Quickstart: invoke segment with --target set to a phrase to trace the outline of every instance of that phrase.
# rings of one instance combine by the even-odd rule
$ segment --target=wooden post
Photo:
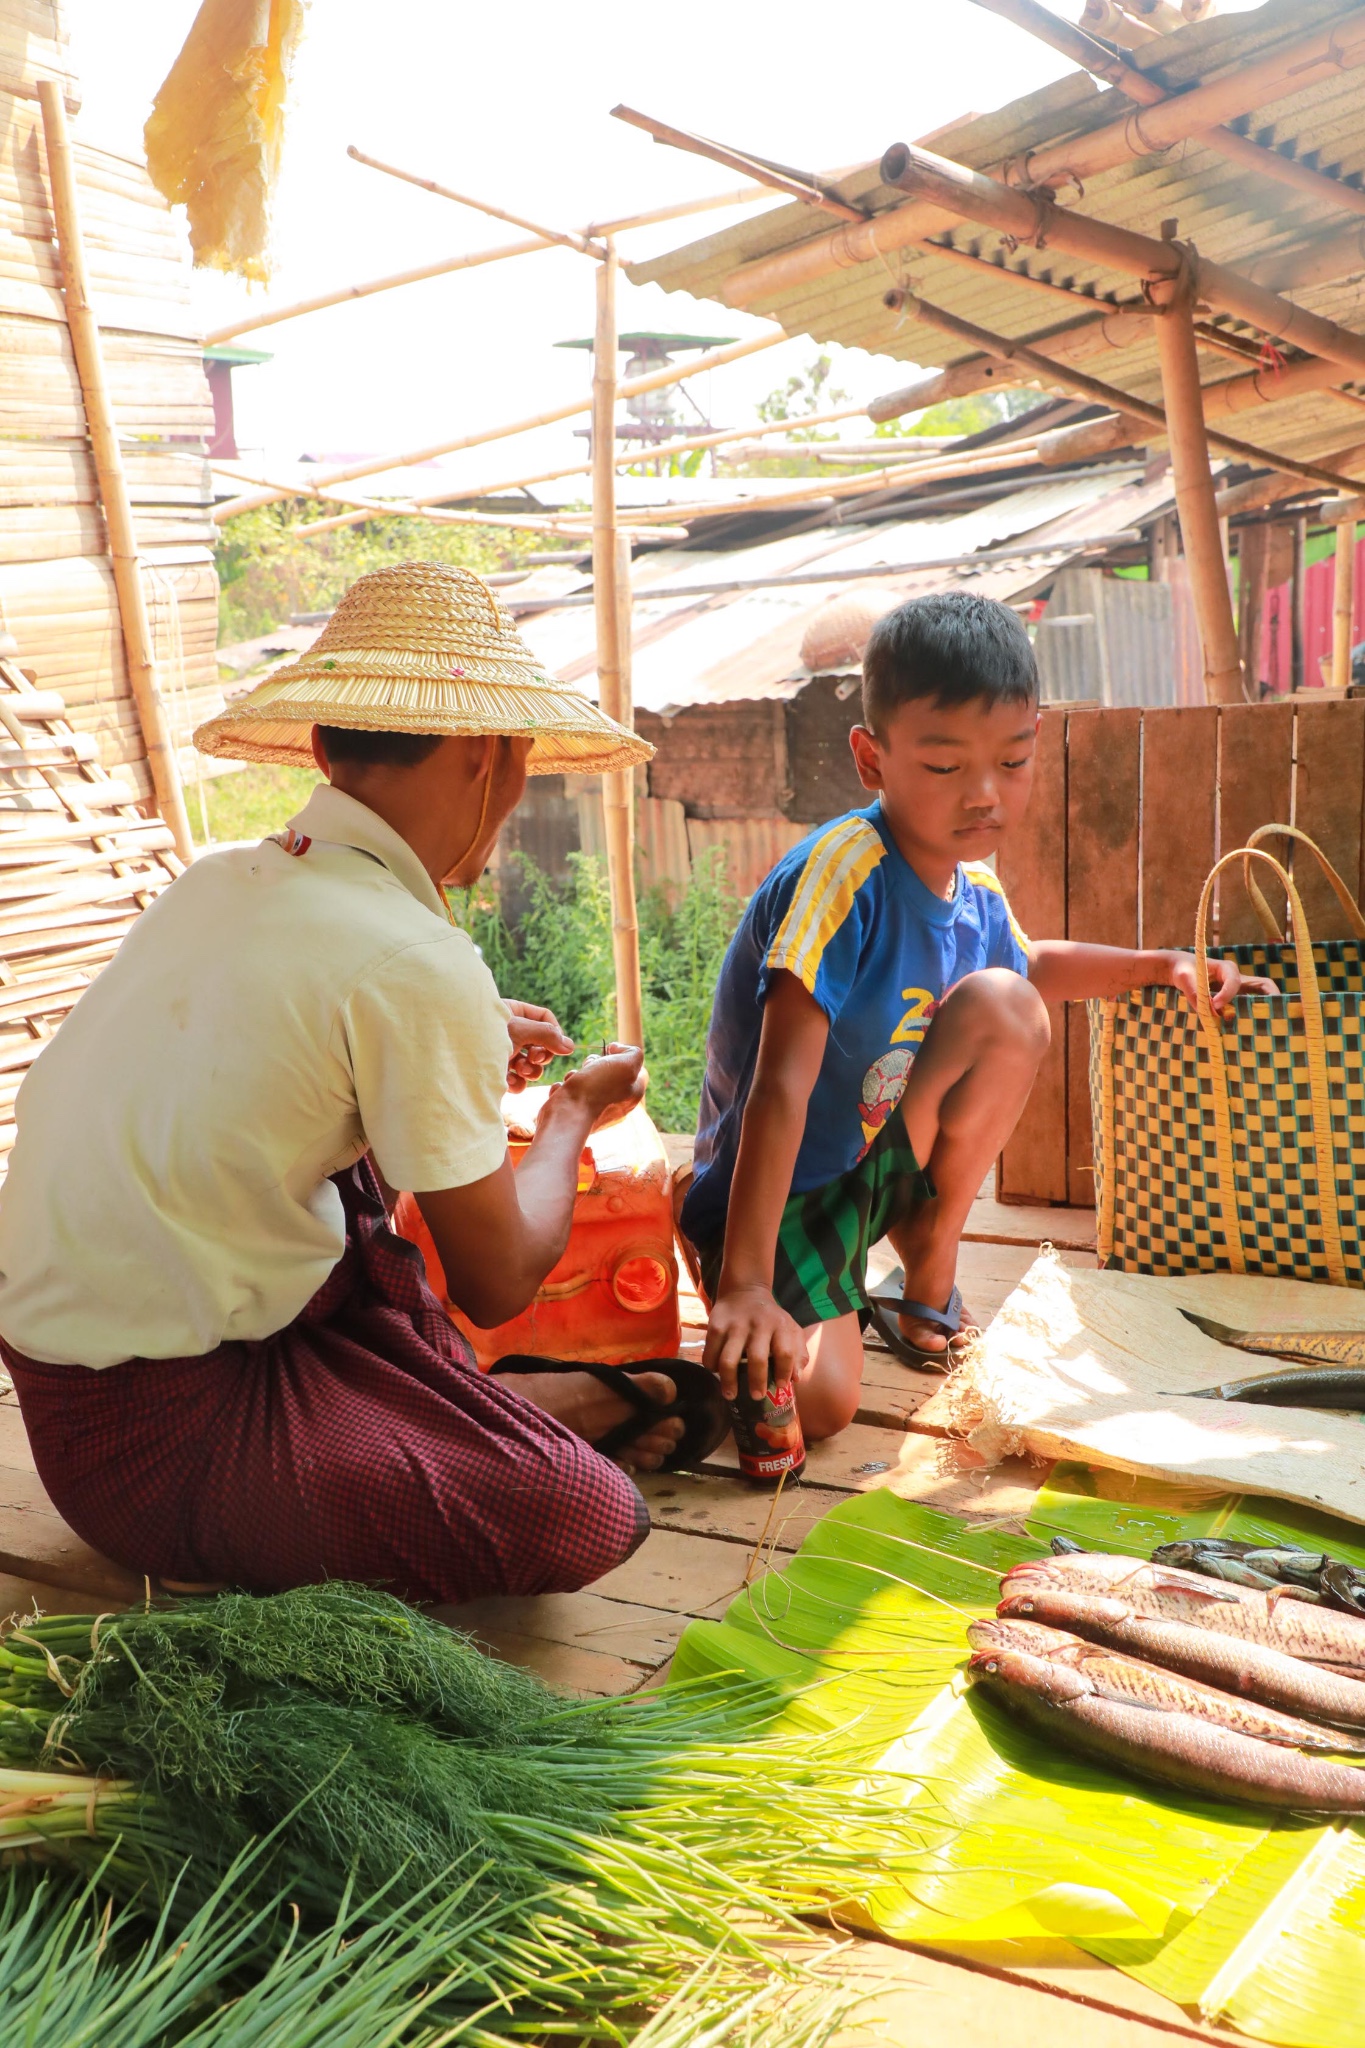
[[[130,685],[147,755],[158,810],[173,834],[177,853],[187,862],[193,859],[193,847],[176,755],[157,678],[153,646],[131,507],[108,387],[98,325],[91,304],[64,98],[56,81],[40,80],[37,87],[42,114],[52,209],[63,279],[66,316],[78,372],[116,592]]]
[[[1155,323],[1178,514],[1203,652],[1206,699],[1211,703],[1235,703],[1243,701],[1242,673],[1204,423],[1190,288],[1182,281],[1153,280],[1150,293],[1161,314]]]
[[[1292,522],[1291,613],[1291,691],[1300,692],[1307,686],[1306,665],[1306,542],[1307,520],[1305,514],[1296,514]]]
[[[1344,689],[1351,684],[1351,657],[1354,634],[1354,613],[1356,520],[1353,514],[1337,524],[1334,587],[1332,685]]]
[[[608,240],[606,259],[598,269],[592,393],[593,535],[593,582],[600,706],[605,713],[625,726],[633,723],[630,680],[631,614],[628,543],[618,534],[616,508],[615,425],[618,350],[616,308],[618,259],[614,241]],[[603,774],[604,825],[612,919],[618,1041],[634,1045],[643,1045],[638,923],[635,899],[633,853],[633,770]]]
[[[1261,676],[1261,647],[1267,583],[1269,528],[1260,522],[1242,527],[1240,545],[1239,607],[1238,623],[1240,647],[1246,693],[1253,701],[1259,701]]]

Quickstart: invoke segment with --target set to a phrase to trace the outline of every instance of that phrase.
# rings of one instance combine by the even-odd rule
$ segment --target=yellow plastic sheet
[[[268,277],[269,209],[281,159],[287,86],[308,0],[204,0],[180,54],[158,92],[144,134],[149,173],[164,198],[186,205],[195,263],[263,281]]]

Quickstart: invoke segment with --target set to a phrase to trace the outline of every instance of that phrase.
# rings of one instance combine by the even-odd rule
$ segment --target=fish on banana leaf
[[[1000,1601],[999,1618],[1031,1620],[1119,1650],[1228,1693],[1339,1728],[1365,1731],[1365,1685],[1355,1678],[1330,1672],[1280,1651],[1178,1620],[1136,1613],[1119,1591],[1107,1595],[1038,1586],[1009,1593]]]
[[[967,1668],[969,1680],[1051,1744],[1196,1795],[1304,1812],[1365,1814],[1365,1770],[1257,1739],[1186,1712],[1157,1710],[1106,1696],[1085,1671],[1025,1652],[992,1647],[974,1651]]]
[[[1043,1624],[1004,1617],[973,1622],[966,1633],[973,1649],[1017,1650],[1083,1672],[1100,1696],[1147,1708],[1185,1713],[1257,1739],[1312,1752],[1365,1755],[1365,1735],[1335,1733],[1321,1726],[1177,1674],[1146,1661]]]
[[[1365,1330],[1317,1331],[1242,1331],[1187,1310],[1181,1310],[1182,1315],[1203,1333],[1220,1343],[1252,1354],[1318,1363],[1336,1367],[1354,1367],[1365,1371]]]
[[[1083,1553],[1047,1556],[1014,1566],[1002,1582],[1002,1593],[1009,1595],[1045,1588],[1119,1597],[1137,1614],[1180,1621],[1266,1647],[1365,1680],[1365,1618],[1299,1600],[1293,1588],[1276,1587],[1268,1592],[1215,1582],[1198,1574],[1118,1555]]]
[[[1301,1597],[1322,1598],[1321,1576],[1330,1559],[1324,1553],[1306,1551],[1294,1546],[1276,1546],[1219,1538],[1192,1538],[1158,1545],[1151,1554],[1151,1561],[1265,1591],[1277,1584],[1301,1589]]]

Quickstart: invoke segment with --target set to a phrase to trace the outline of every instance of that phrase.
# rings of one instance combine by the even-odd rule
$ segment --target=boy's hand
[[[1223,1016],[1241,993],[1277,995],[1281,992],[1274,982],[1263,977],[1243,976],[1236,962],[1228,958],[1210,958],[1208,963],[1212,1009],[1216,1015]],[[1182,994],[1191,1008],[1197,1008],[1197,977],[1194,955],[1183,952],[1173,952],[1165,956],[1169,962],[1169,985]]]
[[[543,1071],[553,1058],[572,1054],[573,1043],[549,1009],[508,999],[508,1028],[512,1049],[507,1075],[507,1087],[510,1092],[520,1092],[529,1084],[538,1083],[543,1077]]]
[[[776,1302],[770,1290],[758,1284],[722,1289],[710,1315],[702,1362],[718,1375],[723,1396],[730,1401],[736,1397],[739,1363],[747,1357],[749,1392],[757,1400],[766,1392],[771,1365],[779,1384],[786,1384],[807,1363],[807,1348],[802,1329]]]
[[[641,1049],[612,1043],[603,1055],[590,1057],[581,1068],[568,1075],[556,1091],[590,1110],[594,1131],[621,1120],[644,1098],[648,1080]]]

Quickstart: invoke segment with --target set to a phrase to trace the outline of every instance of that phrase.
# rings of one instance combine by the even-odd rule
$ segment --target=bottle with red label
[[[763,1397],[755,1398],[749,1391],[746,1362],[740,1362],[737,1397],[729,1403],[740,1470],[750,1480],[767,1481],[799,1478],[804,1468],[806,1454],[793,1381],[779,1384],[771,1371]]]

